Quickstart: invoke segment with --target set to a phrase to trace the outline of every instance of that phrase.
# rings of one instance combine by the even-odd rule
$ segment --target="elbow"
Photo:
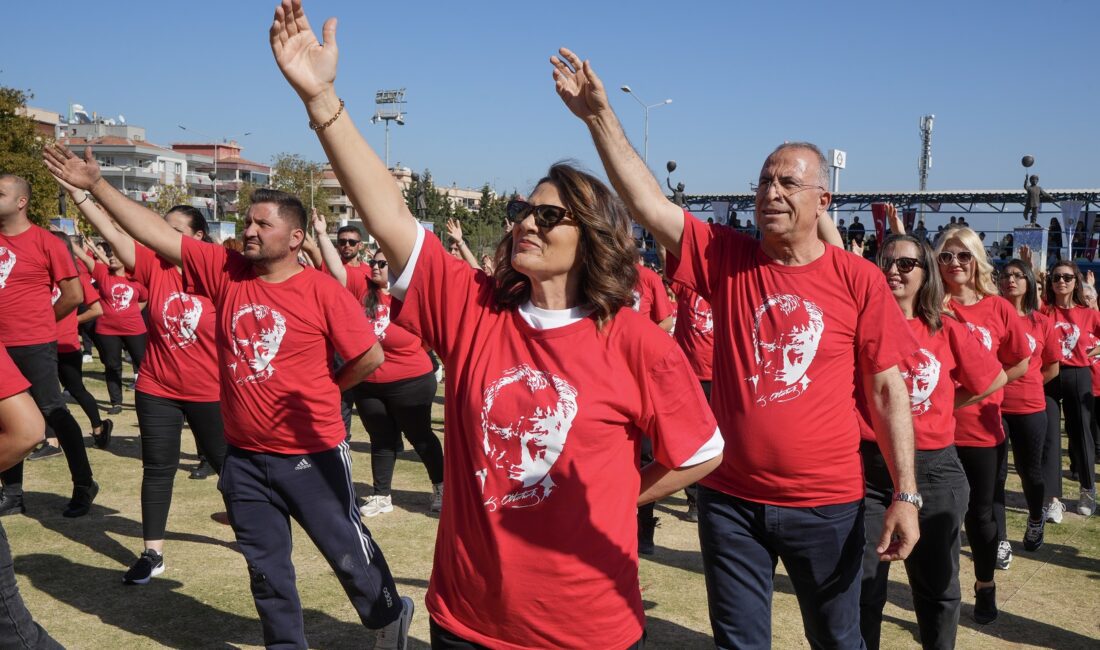
[[[384,360],[384,353],[382,349],[381,343],[377,343],[364,354],[363,366],[364,370],[363,376],[365,377],[379,368],[382,364]]]

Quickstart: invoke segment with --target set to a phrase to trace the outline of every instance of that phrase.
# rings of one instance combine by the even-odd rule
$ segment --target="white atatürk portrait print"
[[[17,262],[17,258],[14,251],[0,245],[0,289],[6,288],[6,284],[12,270]]]
[[[696,296],[691,306],[689,307],[688,312],[692,329],[701,335],[710,335],[713,331],[713,312],[709,304],[701,296]]]
[[[490,509],[531,507],[549,498],[555,486],[551,470],[563,451],[578,408],[576,389],[563,379],[551,373],[535,370],[525,364],[509,370],[485,389],[481,420],[486,466],[477,472],[480,479],[485,506]]]
[[[122,283],[117,283],[112,286],[110,290],[110,299],[112,307],[115,312],[122,312],[128,310],[132,302],[135,292],[132,286]]]
[[[1062,359],[1067,360],[1071,358],[1080,336],[1080,330],[1078,326],[1072,323],[1063,321],[1055,321],[1055,326],[1058,330],[1061,345]]]
[[[942,364],[931,351],[921,348],[914,356],[910,367],[902,373],[903,378],[909,388],[912,415],[916,416],[926,413],[932,406],[931,397],[937,387],[941,372]]]
[[[759,406],[796,399],[805,391],[812,381],[808,371],[817,353],[825,329],[822,311],[816,304],[793,294],[770,295],[754,310],[753,339],[756,373],[748,378]]]
[[[286,332],[285,316],[265,305],[253,304],[243,304],[234,314],[232,320],[232,350],[236,360],[228,364],[238,385],[251,382],[258,383],[266,381],[277,371],[273,364]]]
[[[988,351],[992,351],[992,337],[990,331],[985,327],[968,322],[966,325],[970,332],[977,338],[984,348]]]
[[[163,337],[169,342],[169,349],[185,348],[196,342],[199,325],[203,312],[203,307],[201,302],[193,296],[183,292],[172,292],[165,300],[162,306],[161,315],[165,330]]]

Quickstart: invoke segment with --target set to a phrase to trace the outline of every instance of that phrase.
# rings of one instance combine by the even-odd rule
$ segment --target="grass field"
[[[35,618],[60,642],[69,648],[249,648],[262,646],[261,630],[248,587],[246,565],[234,546],[232,531],[211,517],[224,510],[214,479],[188,480],[187,471],[196,463],[194,442],[187,430],[165,545],[166,572],[144,587],[123,587],[121,575],[141,550],[139,493],[141,468],[136,419],[129,406],[116,420],[115,438],[109,450],[88,449],[101,491],[89,516],[71,521],[60,516],[72,489],[62,457],[28,463],[26,470],[27,515],[2,519],[13,548],[20,589]],[[959,648],[1051,647],[1056,648],[1100,648],[1100,519],[1067,514],[1061,526],[1048,526],[1045,546],[1037,553],[1025,554],[1019,545],[1026,517],[1017,477],[1009,473],[1009,531],[1016,557],[1010,570],[997,572],[1000,619],[990,626],[977,626],[971,621],[973,572],[968,557],[961,563],[964,600],[958,643]],[[649,648],[712,648],[695,526],[683,520],[684,499],[671,497],[658,505],[657,554],[641,561],[641,584],[648,617]],[[394,571],[399,589],[417,603],[410,648],[428,648],[428,620],[422,604],[430,573],[437,520],[428,514],[430,483],[411,449],[400,456],[394,483],[394,512],[367,521]],[[368,648],[372,634],[363,628],[331,571],[302,530],[296,529],[295,563],[311,648]],[[884,648],[917,647],[916,629],[902,567],[894,568],[883,632]],[[806,647],[797,603],[780,564],[773,613],[773,645],[778,648]],[[369,448],[362,426],[356,421],[352,441],[357,489],[364,495],[369,484]],[[100,399],[106,396],[97,366],[89,366],[88,386]],[[77,406],[70,405],[80,423],[88,424]],[[1071,512],[1077,502],[1066,481]]]

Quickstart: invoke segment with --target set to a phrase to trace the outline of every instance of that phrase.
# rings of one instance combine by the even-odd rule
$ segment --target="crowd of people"
[[[512,199],[497,250],[480,256],[463,241],[460,223],[447,223],[448,246],[415,220],[384,163],[364,140],[336,89],[336,19],[328,19],[318,40],[298,0],[283,0],[270,30],[272,52],[362,221],[328,238],[326,223],[290,194],[265,188],[253,192],[239,241],[213,243],[201,212],[183,205],[158,215],[105,182],[92,155],[50,145],[43,161],[101,242],[58,237],[28,220],[29,185],[17,175],[0,176],[0,516],[25,513],[23,458],[64,453],[74,486],[65,517],[86,516],[98,493],[79,425],[62,399],[62,385],[86,413],[95,446],[109,447],[113,428],[83,385],[80,328],[93,324],[112,414],[123,402],[122,350],[131,360],[143,469],[140,498],[143,546],[121,580],[141,586],[165,571],[164,539],[185,420],[219,484],[268,647],[307,647],[291,556],[291,518],[301,525],[333,570],[377,648],[405,648],[415,605],[398,591],[390,566],[364,521],[394,511],[390,486],[403,435],[425,465],[430,509],[440,514],[427,605],[432,648],[643,648],[645,619],[638,579],[639,554],[654,553],[655,501],[686,489],[690,520],[697,522],[714,645],[723,648],[768,646],[776,562],[787,567],[811,647],[878,648],[891,562],[904,563],[922,646],[953,648],[963,599],[974,597],[974,621],[987,625],[998,617],[995,570],[1012,562],[1004,515],[1009,441],[1028,507],[1023,552],[1041,549],[1046,525],[1063,521],[1060,421],[1064,418],[1080,516],[1095,509],[1096,420],[1092,411],[1100,333],[1095,291],[1072,262],[1059,261],[1043,275],[1026,259],[1011,261],[996,278],[980,236],[962,223],[944,229],[930,246],[924,233],[905,233],[895,214],[872,263],[848,250],[855,222],[842,233],[829,217],[828,165],[815,144],[788,141],[766,156],[756,183],[754,238],[732,227],[704,223],[671,201],[628,141],[591,64],[564,47],[550,59],[555,88],[565,107],[588,129],[610,184],[568,163],[554,163],[527,196]],[[26,648],[58,647],[19,601],[8,545],[0,527],[0,635]],[[348,442],[353,407],[371,439],[371,493],[356,497]],[[631,224],[641,225],[661,248],[661,276],[641,264]],[[430,425],[440,363],[444,372],[445,449]],[[965,591],[958,578],[964,529],[977,582]],[[378,250],[365,250],[363,231],[377,240]]]

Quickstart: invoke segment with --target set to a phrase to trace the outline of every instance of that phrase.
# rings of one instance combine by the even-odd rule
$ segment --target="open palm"
[[[276,9],[270,32],[271,48],[281,72],[303,100],[308,100],[319,95],[333,84],[336,76],[338,53],[335,36],[337,20],[330,17],[324,24],[322,31],[324,43],[320,43],[311,28],[301,5],[301,0],[284,0]]]
[[[91,190],[101,178],[100,168],[94,157],[90,146],[86,146],[83,159],[76,156],[66,147],[58,143],[54,143],[43,150],[43,161],[51,174],[68,189]]]
[[[550,61],[554,68],[553,76],[557,93],[570,111],[583,120],[590,119],[605,111],[610,111],[610,106],[604,86],[592,68],[589,62],[583,61],[574,53],[566,48],[561,48],[559,52],[560,56],[551,56]]]

